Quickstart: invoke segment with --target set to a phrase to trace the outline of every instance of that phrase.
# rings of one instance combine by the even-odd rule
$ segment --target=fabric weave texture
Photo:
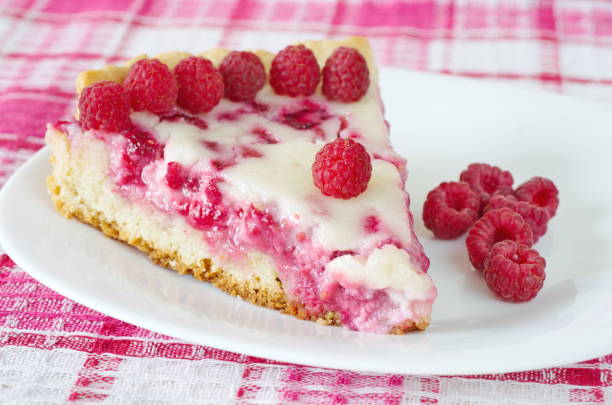
[[[612,102],[612,2],[600,0],[341,0],[329,1],[249,0],[213,1],[109,0],[71,1],[53,0],[0,0],[0,188],[20,165],[42,146],[45,123],[69,117],[75,105],[74,80],[79,71],[123,60],[142,53],[153,54],[171,50],[200,51],[217,46],[233,49],[263,48],[275,51],[294,41],[353,35],[369,36],[379,65],[498,81]],[[462,376],[421,376],[351,372],[280,363],[191,344],[121,322],[66,299],[39,283],[12,262],[0,249],[0,404],[28,404],[101,403],[116,404],[197,404],[201,403],[278,404],[601,404],[612,400],[612,355],[552,369],[494,375]]]

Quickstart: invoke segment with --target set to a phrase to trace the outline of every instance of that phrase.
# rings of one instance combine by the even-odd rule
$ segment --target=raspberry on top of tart
[[[429,261],[415,235],[406,190],[406,162],[391,147],[378,88],[377,73],[366,39],[355,37],[340,41],[324,40],[288,46],[277,54],[215,49],[196,55],[174,51],[151,58],[141,56],[122,65],[84,72],[78,76],[79,112],[77,119],[48,126],[46,139],[53,151],[53,172],[47,183],[59,212],[95,226],[108,235],[144,250],[158,264],[186,273],[251,302],[325,324],[341,324],[351,329],[379,333],[401,333],[427,327],[436,290],[427,272]]]

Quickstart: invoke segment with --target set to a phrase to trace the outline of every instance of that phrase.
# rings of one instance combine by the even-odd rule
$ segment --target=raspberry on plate
[[[490,197],[493,193],[497,193],[505,195],[512,193],[513,177],[509,171],[503,171],[498,167],[483,163],[472,163],[460,175],[460,180],[468,183],[476,193],[480,194],[481,202],[481,210],[485,207],[488,202]]]
[[[532,300],[538,293],[542,287],[545,279],[546,260],[539,255],[537,251],[524,244],[518,244],[510,239],[495,244],[492,248],[490,255],[485,264],[484,277],[489,289],[502,300],[512,302],[524,302]]]
[[[232,101],[240,102],[254,100],[257,93],[264,87],[266,76],[264,65],[256,54],[244,51],[232,51],[223,60],[219,67],[219,71],[223,77],[225,92],[225,97]]]
[[[144,59],[136,62],[131,68],[123,84],[126,91],[130,99],[131,107],[136,111],[149,111],[156,114],[162,114],[172,109],[175,104],[178,93],[178,87],[176,79],[172,73],[165,64],[156,59]]]
[[[302,95],[309,96],[314,93],[320,81],[320,69],[316,58],[313,52],[309,49],[302,45],[290,45],[278,53],[272,61],[270,72],[270,84],[277,94],[295,97]]]
[[[369,71],[366,60],[356,49],[347,47],[338,47],[326,61],[322,74],[323,78],[322,92],[330,100],[337,100],[343,102],[353,102],[357,101],[363,97],[369,88]]]
[[[555,215],[559,204],[558,189],[552,181],[546,178],[540,177],[534,177],[517,188],[514,194],[519,200],[524,201],[539,207],[546,209],[551,219]]]
[[[428,193],[423,209],[423,219],[426,227],[433,232],[436,237],[443,239],[452,239],[461,235],[467,231],[479,217],[480,198],[470,187],[468,183],[462,182],[444,182]]]
[[[356,196],[365,191],[371,176],[372,168],[370,157],[364,146],[350,139],[343,139],[339,138],[327,144],[320,149],[315,158],[312,168],[313,181],[317,188],[325,195],[337,198],[348,199]]]
[[[79,99],[79,119],[82,126],[86,129],[99,129],[111,132],[120,132],[128,129],[131,127],[129,99],[122,85],[111,81],[101,81],[83,89]]]
[[[533,246],[533,236],[531,228],[525,221],[522,216],[508,208],[501,208],[489,211],[478,220],[474,224],[468,233],[466,240],[466,245],[471,263],[478,270],[482,271],[486,260],[492,247],[495,243],[507,240],[515,241],[528,246]]]
[[[548,212],[543,208],[518,199],[512,195],[504,195],[494,194],[491,197],[487,206],[485,207],[484,212],[485,213],[493,209],[508,208],[520,214],[531,228],[533,233],[534,243],[538,241],[540,237],[546,233],[549,216]]]
[[[183,108],[194,114],[207,112],[214,108],[220,101],[224,93],[223,79],[221,75],[209,60],[199,57],[192,56],[185,59],[178,63],[174,69],[174,73],[178,83],[178,93],[177,104]]]

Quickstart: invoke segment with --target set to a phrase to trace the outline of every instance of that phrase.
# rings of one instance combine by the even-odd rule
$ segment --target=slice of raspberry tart
[[[75,119],[47,126],[46,141],[52,148],[53,171],[47,184],[57,209],[147,253],[155,263],[198,278],[247,301],[325,324],[341,324],[351,329],[379,333],[401,333],[427,327],[436,290],[426,271],[430,263],[413,231],[408,195],[404,189],[406,178],[405,160],[392,151],[377,84],[377,74],[366,39],[351,38],[341,41],[319,41],[290,46],[275,55],[264,51],[240,52],[215,49],[196,56],[175,51],[150,58],[142,56],[121,65],[81,73],[78,78],[79,110]]]

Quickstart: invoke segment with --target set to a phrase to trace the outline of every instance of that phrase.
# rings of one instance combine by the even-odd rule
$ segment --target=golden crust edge
[[[299,42],[313,51],[321,67],[323,67],[325,61],[337,47],[342,46],[352,47],[360,51],[366,60],[372,77],[371,83],[376,83],[376,67],[368,40],[364,37],[356,36],[338,40],[318,40]],[[101,81],[111,81],[122,83],[131,66],[139,60],[148,58],[147,54],[141,54],[119,65],[109,65],[101,68],[81,72],[76,78],[76,91],[79,95],[84,88]],[[188,52],[176,51],[169,51],[151,57],[158,59],[172,69],[183,59],[194,55]],[[219,65],[223,59],[230,51],[223,48],[213,48],[195,55],[211,59],[215,67]],[[269,71],[270,64],[274,54],[265,50],[251,50],[260,57],[267,71]]]

